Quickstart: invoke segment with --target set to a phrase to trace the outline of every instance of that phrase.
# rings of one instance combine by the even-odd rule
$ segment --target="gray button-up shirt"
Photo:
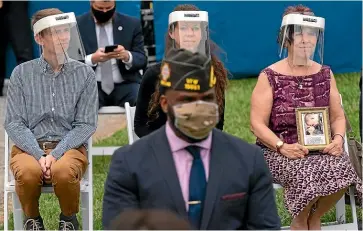
[[[10,79],[10,83],[7,94],[7,109],[4,126],[11,140],[22,150],[39,160],[44,153],[37,141],[61,141],[51,153],[57,160],[67,151],[85,144],[95,131],[97,127],[98,107],[98,92],[95,74],[91,67],[78,61],[72,60],[64,64],[60,72],[54,73],[50,65],[42,57],[20,64],[14,69]]]

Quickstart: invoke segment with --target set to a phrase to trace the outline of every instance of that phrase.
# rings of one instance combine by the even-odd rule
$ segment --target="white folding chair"
[[[15,191],[15,182],[14,177],[12,173],[9,168],[9,139],[8,135],[5,130],[5,165],[4,188],[4,230],[8,230],[8,221],[9,217],[8,212],[8,194],[12,194],[13,207],[14,229],[17,230],[23,230],[23,211],[18,197]],[[90,151],[92,148],[92,137],[88,141],[88,158],[89,164],[87,169],[81,182],[80,193],[81,191],[81,206],[82,226],[83,230],[93,230],[93,190],[92,171],[92,155],[90,155]],[[45,186],[47,187],[42,187],[42,193],[54,193],[53,187],[49,187]]]
[[[121,107],[117,106],[104,106],[106,107],[101,107],[98,112],[100,114],[123,114],[125,113],[125,109]]]
[[[111,155],[115,152],[114,151],[121,147],[117,146],[111,146],[109,147],[93,147],[91,151],[91,156],[96,156]],[[125,110],[123,107],[115,106],[104,106],[106,107],[101,107],[98,112],[99,115],[112,114],[125,114]]]
[[[354,194],[354,186],[350,186],[349,188],[350,200],[350,206],[351,204],[353,222],[351,223],[346,223],[346,215],[345,198],[345,194],[336,204],[336,221],[332,222],[324,223],[322,227],[322,229],[331,230],[331,229],[338,230],[357,230],[358,228],[358,223],[357,216],[355,199]],[[345,142],[344,145],[344,150],[349,156],[349,151],[348,147],[347,142]],[[283,188],[281,185],[277,184],[273,184],[274,190],[278,189]],[[287,226],[281,228],[285,229],[289,229],[291,227]],[[342,99],[341,95],[340,96],[341,104],[343,107]],[[344,140],[347,141],[347,137],[346,134]]]
[[[130,107],[130,105],[127,101],[125,104],[126,115],[127,121],[127,126],[128,136],[129,144],[131,144],[135,141],[139,139],[139,137],[135,134],[134,129],[134,119],[136,107]]]

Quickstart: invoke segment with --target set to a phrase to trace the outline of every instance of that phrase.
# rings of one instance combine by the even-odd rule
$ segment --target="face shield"
[[[79,61],[83,61],[85,57],[85,53],[83,45],[78,29],[77,25],[76,18],[73,12],[71,13],[67,13],[54,15],[43,18],[36,22],[33,27],[34,33],[35,36],[39,35],[39,39],[41,42],[41,49],[40,49],[43,54],[45,53],[49,56],[54,58],[58,63],[60,65],[70,61],[71,59]]]
[[[289,57],[288,61],[291,62],[290,65],[299,66],[311,66],[313,62],[323,65],[324,38],[324,34],[325,20],[324,18],[307,15],[297,14],[289,14],[284,16],[280,29],[279,37],[280,53],[280,58],[284,59]]]
[[[208,12],[204,11],[175,11],[169,14],[169,35],[172,39],[172,48],[178,49],[183,48],[195,53],[198,52],[207,56],[210,56],[209,33],[208,30]]]

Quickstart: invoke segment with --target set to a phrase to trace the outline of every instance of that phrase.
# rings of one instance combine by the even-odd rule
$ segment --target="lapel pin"
[[[119,31],[122,31],[123,29],[122,25],[121,27],[120,25],[118,28]]]

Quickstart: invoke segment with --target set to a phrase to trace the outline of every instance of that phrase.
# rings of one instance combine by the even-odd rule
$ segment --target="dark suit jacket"
[[[201,229],[222,229],[226,230],[249,229],[268,230],[266,229],[280,230],[281,225],[276,206],[272,178],[262,152],[258,147],[247,143],[235,137],[214,129],[213,132],[209,178],[207,188],[206,198],[201,225]],[[113,155],[107,179],[105,185],[103,204],[103,229],[110,229],[109,224],[123,210],[133,208],[152,208],[165,209],[176,213],[187,219],[187,213],[169,144],[166,136],[165,125],[158,130],[140,139],[130,146],[125,146],[117,150]]]
[[[138,19],[133,17],[122,14],[116,12],[113,19],[113,36],[114,44],[121,45],[127,50],[131,52],[133,57],[132,66],[128,71],[125,67],[125,65],[122,61],[118,60],[118,65],[123,79],[127,81],[141,83],[141,75],[138,70],[145,69],[147,64],[147,58],[145,54],[144,47],[144,40],[142,32],[141,23]],[[77,21],[80,33],[85,50],[87,55],[94,53],[98,48],[96,33],[95,22],[93,17],[90,12],[77,17]],[[117,29],[122,26],[122,31]]]

